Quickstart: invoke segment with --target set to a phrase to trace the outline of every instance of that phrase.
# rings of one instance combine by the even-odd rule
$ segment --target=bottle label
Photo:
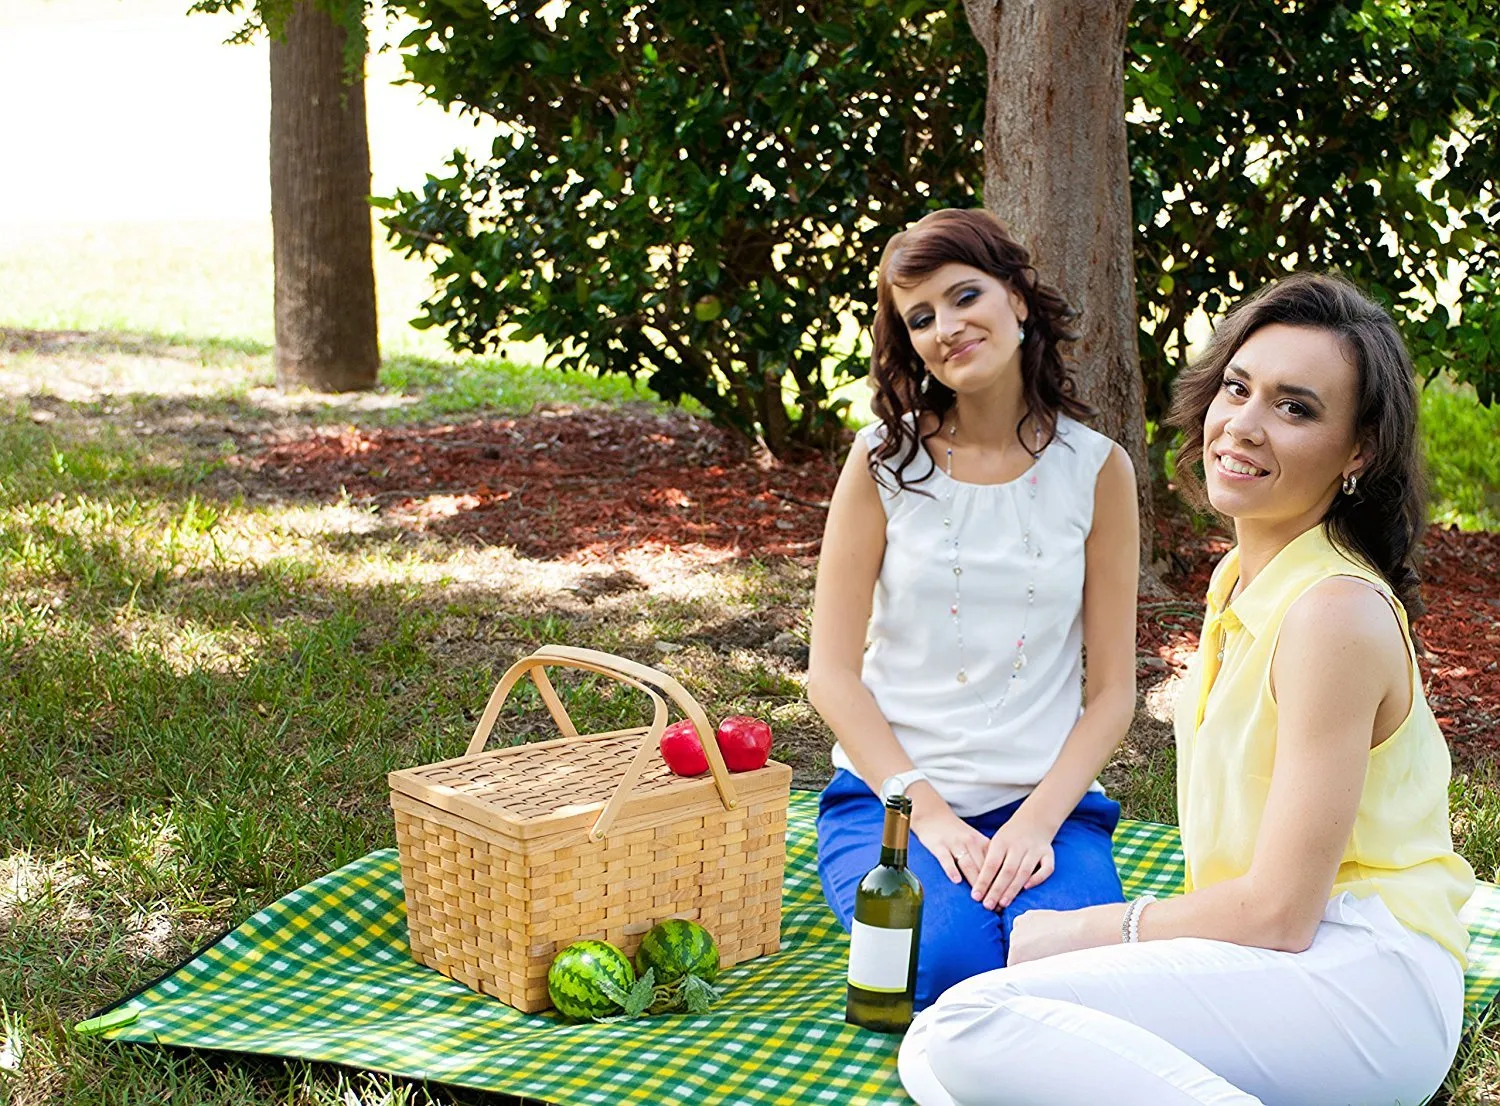
[[[873,926],[854,919],[851,933],[848,978],[849,983],[864,990],[889,993],[900,993],[907,990],[914,930],[910,928],[895,929]]]

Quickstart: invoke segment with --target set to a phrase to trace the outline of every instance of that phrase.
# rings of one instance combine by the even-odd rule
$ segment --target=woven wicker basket
[[[643,934],[665,917],[689,918],[705,926],[716,938],[725,966],[778,950],[790,768],[774,761],[754,771],[729,776],[703,709],[673,678],[655,669],[594,650],[546,646],[511,667],[494,690],[464,757],[389,774],[413,955],[418,961],[525,1012],[548,1008],[546,975],[555,952],[577,939],[605,939],[632,955]],[[614,678],[649,695],[655,712],[648,726],[580,736],[544,670],[551,665],[579,669]],[[563,736],[557,740],[483,751],[508,694],[522,676],[530,676]],[[661,688],[697,727],[710,764],[711,776],[689,779],[673,775],[657,753],[669,710],[655,688]]]

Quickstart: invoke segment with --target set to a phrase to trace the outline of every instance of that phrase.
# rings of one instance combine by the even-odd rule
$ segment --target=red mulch
[[[1421,570],[1426,611],[1414,624],[1421,651],[1419,661],[1431,706],[1454,749],[1473,755],[1500,752],[1500,592],[1493,580],[1500,567],[1500,533],[1430,528],[1423,538]],[[1172,517],[1158,520],[1158,547],[1169,549],[1172,569],[1164,582],[1182,598],[1141,601],[1138,637],[1142,683],[1152,682],[1152,670],[1180,669],[1196,646],[1202,615],[1202,599],[1213,566],[1232,543],[1224,532],[1196,534],[1186,518]]]
[[[488,544],[511,546],[522,556],[538,559],[601,560],[627,549],[653,545],[740,556],[815,555],[837,469],[819,455],[794,464],[758,465],[743,445],[719,428],[686,415],[645,415],[623,410],[555,411],[441,427],[381,429],[350,427],[278,442],[246,462],[282,489],[320,500],[336,500],[344,488],[354,500],[373,499],[387,516],[405,526],[443,535],[473,535]]]
[[[525,417],[482,420],[454,426],[382,429],[349,427],[275,442],[239,462],[285,493],[331,503],[343,494],[376,504],[386,518],[402,527],[505,546],[528,558],[599,561],[631,548],[651,547],[718,557],[815,556],[837,470],[818,455],[791,463],[767,464],[729,434],[684,414],[659,415],[617,410],[544,411]],[[1424,591],[1429,611],[1417,622],[1430,700],[1455,748],[1469,753],[1500,752],[1500,597],[1493,580],[1500,565],[1500,534],[1431,529],[1424,541]],[[1223,533],[1195,533],[1184,518],[1161,519],[1158,547],[1171,550],[1166,584],[1177,597],[1142,601],[1138,640],[1143,684],[1182,664],[1196,645],[1202,595],[1213,563],[1230,544]]]
[[[1422,665],[1432,706],[1451,742],[1478,752],[1500,750],[1500,611],[1500,592],[1494,580],[1500,564],[1500,532],[1479,533],[1432,529],[1424,540],[1423,592],[1428,609],[1415,625],[1425,652]]]

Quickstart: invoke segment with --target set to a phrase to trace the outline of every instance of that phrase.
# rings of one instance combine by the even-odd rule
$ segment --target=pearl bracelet
[[[1121,937],[1122,943],[1137,943],[1139,939],[1139,923],[1140,917],[1147,905],[1156,901],[1156,896],[1147,894],[1130,901],[1127,906],[1121,925]]]

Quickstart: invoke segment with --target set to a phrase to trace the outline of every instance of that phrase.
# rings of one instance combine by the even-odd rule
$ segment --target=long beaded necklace
[[[992,705],[975,686],[970,686],[966,666],[961,608],[962,594],[961,584],[963,571],[961,562],[959,529],[953,525],[953,507],[957,486],[953,478],[953,439],[957,431],[955,422],[949,426],[945,470],[949,479],[943,523],[950,536],[949,558],[952,564],[954,591],[950,611],[957,639],[958,653],[957,683],[966,686],[986,709],[987,725],[992,725],[1005,706],[1027,662],[1025,647],[1030,615],[1035,599],[1037,563],[1043,554],[1039,542],[1033,542],[1031,528],[1038,487],[1035,467],[1022,478],[1028,499],[1028,507],[1022,535],[1023,553],[1032,563],[1031,579],[1027,582],[1026,601],[1021,630],[1015,644],[1010,674],[999,702]],[[1041,428],[1034,428],[1035,454],[1040,454]]]

